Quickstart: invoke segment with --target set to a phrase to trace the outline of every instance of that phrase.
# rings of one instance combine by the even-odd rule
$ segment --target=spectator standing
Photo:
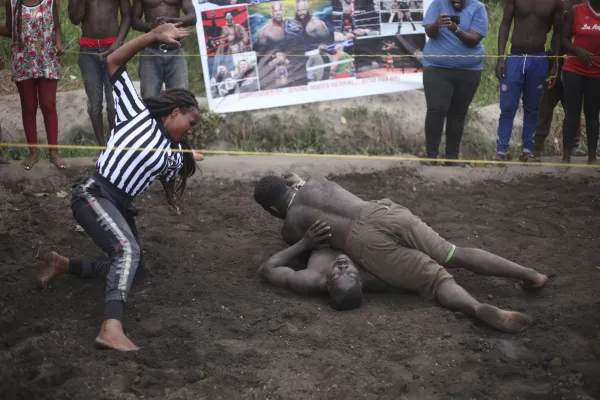
[[[565,62],[562,73],[564,85],[566,110],[563,126],[563,162],[569,163],[571,151],[574,147],[583,103],[588,149],[588,164],[595,164],[598,139],[599,134],[600,92],[600,0],[589,0],[588,2],[576,5],[571,10],[566,21],[562,43],[569,56]]]
[[[81,25],[82,35],[79,41],[80,51],[78,63],[81,72],[88,101],[88,113],[99,146],[106,146],[106,142],[103,118],[103,97],[106,97],[106,108],[108,119],[109,130],[114,129],[115,115],[115,107],[110,79],[106,66],[106,57],[120,47],[123,43],[131,25],[131,5],[129,0],[69,0],[68,6],[69,18],[74,25]],[[121,17],[120,24],[118,18],[119,10]]]
[[[141,95],[144,98],[158,96],[164,83],[166,89],[175,88],[188,89],[189,85],[187,64],[183,46],[154,42],[140,53],[138,74],[139,72]],[[135,30],[142,32],[149,32],[158,25],[166,23],[181,23],[180,27],[196,25],[196,15],[192,0],[175,0],[168,2],[153,0],[134,0],[132,25]],[[184,17],[179,17],[183,9]]]
[[[496,154],[493,160],[504,161],[508,159],[509,144],[512,134],[514,119],[518,109],[521,97],[523,98],[524,117],[522,135],[522,152],[518,160],[525,162],[540,162],[533,154],[533,140],[537,123],[540,101],[545,87],[549,69],[546,47],[547,34],[552,27],[555,33],[561,32],[564,8],[561,0],[507,0],[502,21],[499,29],[498,46],[498,60],[496,68],[496,75],[500,82],[500,115],[497,135],[498,135]],[[550,73],[551,79],[548,84],[552,88],[558,69],[557,59],[554,59]],[[553,55],[560,55],[560,34],[554,34]],[[505,57],[510,29],[514,22],[514,26],[508,55]]]
[[[562,79],[562,69],[564,62],[564,58],[558,58],[558,70],[555,85],[553,86],[546,85],[540,104],[536,131],[534,137],[534,157],[540,158],[543,151],[545,142],[550,133],[553,117],[554,110],[560,101],[564,111],[565,107],[564,100],[564,91]],[[574,147],[571,151],[571,156],[586,156],[585,152],[579,148],[580,130],[580,126],[578,126],[577,133],[575,139]],[[564,0],[565,8],[563,15],[566,17],[570,9],[570,6],[582,3],[582,0]],[[561,56],[567,55],[562,47],[560,52]],[[553,32],[553,35],[562,35],[562,32]],[[549,55],[553,54],[553,50],[550,48]],[[553,36],[552,44],[555,42],[555,36]]]
[[[427,158],[438,158],[439,149],[445,122],[446,126],[446,159],[458,159],[467,111],[480,84],[485,50],[481,41],[488,33],[488,20],[485,7],[479,0],[433,0],[423,20],[425,31],[430,40],[426,43],[423,53],[423,81],[427,105],[427,111],[425,123],[426,149]],[[452,21],[456,17],[461,17],[458,24]]]
[[[23,163],[24,169],[29,170],[39,161],[39,148],[33,146],[37,145],[37,109],[39,104],[42,112],[49,145],[58,145],[58,120],[56,106],[56,97],[57,85],[61,75],[60,56],[65,53],[62,44],[62,33],[60,25],[58,4],[56,0],[11,0],[6,5],[6,26],[1,33],[5,36],[12,37],[11,50],[11,60],[14,80],[19,92],[22,110],[22,120],[27,141],[30,146],[30,155]],[[49,160],[59,168],[63,169],[67,167],[66,162],[59,157],[57,148],[49,148]]]

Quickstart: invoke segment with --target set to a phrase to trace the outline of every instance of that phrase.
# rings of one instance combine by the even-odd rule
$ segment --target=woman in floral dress
[[[12,60],[13,78],[17,85],[21,100],[23,125],[28,144],[37,145],[37,128],[36,117],[38,104],[42,112],[49,145],[58,145],[58,122],[56,106],[56,95],[57,85],[61,75],[60,56],[65,53],[62,44],[62,34],[60,26],[58,0],[11,0],[6,6],[7,21],[6,27],[0,30],[1,35],[12,37]],[[28,170],[39,161],[39,148],[30,146],[30,157],[22,163],[24,168]],[[59,158],[57,149],[50,148],[49,153],[51,162],[61,169],[66,168],[66,162]]]

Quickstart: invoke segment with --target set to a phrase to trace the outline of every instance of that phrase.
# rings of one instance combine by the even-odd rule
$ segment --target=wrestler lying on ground
[[[306,270],[296,272],[289,268],[283,268],[282,261],[306,246],[305,233],[312,228],[308,236],[316,237],[331,248],[345,254],[360,267],[389,285],[408,291],[413,291],[428,299],[434,299],[444,307],[465,312],[504,332],[516,333],[524,330],[534,322],[531,317],[518,312],[501,310],[491,305],[480,303],[462,288],[444,268],[462,268],[484,275],[518,279],[523,281],[523,288],[538,289],[546,285],[548,277],[483,250],[474,248],[460,248],[450,244],[406,208],[387,199],[375,201],[364,201],[335,183],[323,178],[310,178],[305,181],[295,174],[285,174],[284,178],[268,175],[259,181],[254,190],[254,199],[273,216],[284,220],[281,237],[293,247],[285,250],[284,257],[271,258],[262,269],[273,270],[273,264],[278,264],[282,271],[268,271],[270,282],[304,293],[327,289],[337,309],[343,310],[355,308],[362,303],[362,283],[354,268],[346,267],[342,273],[337,262],[329,261],[329,266],[311,266]],[[314,221],[324,221],[328,227],[313,227]],[[327,278],[328,285],[323,286],[323,277]],[[322,279],[314,278],[318,272]],[[343,274],[343,279],[335,278]],[[330,236],[322,238],[327,232]]]

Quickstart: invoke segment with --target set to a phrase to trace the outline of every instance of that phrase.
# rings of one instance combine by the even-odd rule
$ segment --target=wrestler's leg
[[[485,322],[495,328],[508,333],[519,333],[527,329],[533,322],[532,318],[524,314],[518,312],[502,310],[489,304],[484,304],[480,303],[475,299],[452,279],[443,282],[438,288],[436,294],[436,300],[443,306],[450,309],[462,311]]]
[[[448,268],[463,268],[477,273],[483,275],[519,279],[523,281],[523,288],[540,288],[544,287],[548,279],[546,275],[541,274],[532,269],[524,267],[487,251],[475,248],[459,248],[457,247],[449,261],[443,265]]]

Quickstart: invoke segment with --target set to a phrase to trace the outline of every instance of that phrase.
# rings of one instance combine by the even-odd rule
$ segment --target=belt
[[[511,44],[510,54],[533,54],[537,53],[546,52],[546,49],[544,44],[532,48],[528,48],[515,46]]]
[[[159,50],[164,52],[176,50],[180,48],[183,48],[183,44],[180,43],[181,47],[177,47],[179,46],[173,44],[159,43],[155,42],[148,46],[148,48],[151,48]]]

